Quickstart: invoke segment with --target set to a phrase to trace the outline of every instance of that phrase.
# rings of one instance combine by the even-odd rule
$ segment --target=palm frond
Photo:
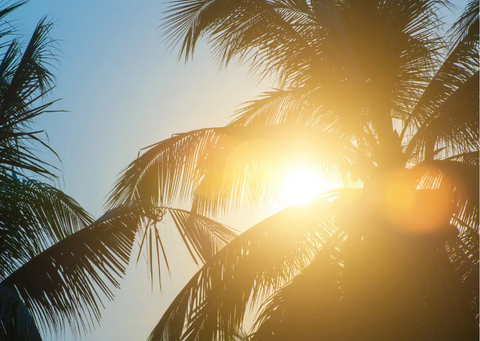
[[[235,118],[231,121],[229,125],[250,127],[255,126],[265,126],[279,124],[285,124],[295,126],[305,126],[319,129],[336,134],[347,136],[355,134],[350,131],[339,129],[341,125],[336,123],[342,119],[342,112],[334,112],[329,100],[331,93],[320,85],[316,87],[311,87],[305,86],[296,88],[280,89],[275,89],[261,94],[255,99],[251,101],[243,103],[241,107],[234,114]],[[351,119],[355,115],[350,115]]]
[[[323,243],[335,230],[326,203],[320,202],[307,207],[293,207],[277,214],[249,229],[226,246],[204,265],[182,290],[168,309],[149,337],[149,340],[187,340],[212,339],[220,333],[226,338],[229,331],[235,331],[242,321],[248,305],[253,304],[267,295],[273,290],[279,289],[296,274],[308,265]]]
[[[168,15],[164,25],[167,36],[174,44],[181,42],[180,56],[184,55],[186,60],[191,57],[199,38],[203,36],[209,36],[214,52],[221,64],[228,64],[235,55],[241,60],[245,59],[249,61],[253,71],[263,75],[279,72],[279,79],[291,77],[300,66],[307,68],[309,63],[314,56],[314,51],[311,45],[312,34],[316,35],[318,31],[313,23],[309,6],[301,3],[277,1],[245,1],[239,2],[224,0],[210,1],[196,0],[187,2],[181,1],[173,2],[167,11]],[[284,72],[285,67],[289,69],[290,73]]]
[[[336,319],[335,312],[340,301],[342,293],[340,285],[341,279],[342,260],[337,249],[339,245],[335,245],[335,241],[340,245],[342,233],[334,235],[328,242],[329,246],[324,245],[311,264],[307,267],[289,283],[273,295],[265,302],[253,328],[255,331],[251,337],[251,341],[256,341],[304,339],[317,339],[321,338],[330,339],[334,334],[336,326]]]
[[[54,101],[38,104],[38,101],[45,99],[46,95],[51,91],[54,78],[48,68],[52,66],[52,61],[56,58],[53,53],[54,41],[48,37],[52,26],[44,17],[36,27],[27,46],[22,51],[22,44],[16,40],[12,40],[3,56],[0,66],[0,99],[1,109],[0,126],[1,130],[0,143],[1,152],[0,161],[3,167],[11,166],[20,172],[27,171],[50,177],[54,176],[48,163],[44,162],[34,155],[31,144],[39,143],[51,151],[53,151],[36,135],[40,132],[31,131],[29,125],[34,117],[47,112],[48,107],[52,105]]]
[[[470,79],[478,72],[478,41],[469,41],[466,37],[460,41],[442,58],[441,57],[434,74],[427,81],[427,86],[418,99],[414,104],[414,108],[405,120],[401,136],[402,138],[406,135],[408,130],[413,131],[413,135],[420,127],[425,126],[432,116],[436,116],[436,110],[444,104],[453,93]]]
[[[53,42],[49,35],[52,28],[52,24],[47,22],[45,17],[39,21],[33,32],[29,42],[18,60],[16,60],[14,71],[9,83],[8,89],[4,94],[3,103],[8,107],[16,104],[29,98],[30,96],[38,91],[42,93],[50,89],[54,79],[53,75],[47,68],[55,57],[52,52]],[[20,50],[16,53],[20,54]]]
[[[20,266],[29,261],[32,257],[41,252],[53,244],[59,242],[65,238],[92,223],[93,219],[76,201],[61,191],[47,184],[32,180],[17,178],[5,175],[0,175],[0,232],[1,236],[0,247],[0,280],[6,277]]]
[[[63,239],[36,256],[3,279],[2,286],[18,293],[30,313],[35,316],[36,322],[46,330],[55,333],[61,333],[66,325],[70,325],[73,333],[80,333],[91,329],[100,317],[100,308],[102,304],[101,294],[110,299],[114,296],[108,284],[119,287],[118,279],[122,277],[129,259],[139,221],[139,210],[126,209],[122,208],[107,213],[91,225]]]
[[[0,23],[0,27],[2,28],[0,31],[0,37],[4,37],[9,35],[13,33],[14,29],[14,27],[11,22],[6,22],[8,21],[4,20],[6,16],[10,14],[15,10],[22,6],[28,2],[28,0],[24,0],[26,1],[17,1],[8,6],[3,7],[0,11],[0,18],[3,22]]]
[[[235,118],[230,122],[229,126],[242,126],[247,127],[283,124],[305,126],[318,129],[336,135],[341,136],[347,141],[358,141],[362,139],[368,139],[367,133],[362,127],[367,124],[366,112],[359,107],[355,110],[348,104],[342,106],[337,99],[339,93],[344,93],[349,90],[334,88],[338,90],[337,93],[330,84],[330,88],[325,88],[317,84],[317,87],[303,87],[287,89],[276,89],[263,93],[254,100],[244,103],[240,109],[234,114]]]
[[[281,164],[280,149],[267,143],[258,142],[238,147],[234,150],[226,150],[224,154],[217,157],[216,161],[203,165],[203,170],[205,174],[196,188],[193,199],[192,211],[203,214],[214,216],[220,213],[225,213],[230,209],[247,208],[259,203],[268,203],[274,199],[284,175],[285,166]],[[256,149],[250,149],[254,144]]]
[[[138,254],[137,261],[139,260],[142,253],[146,253],[146,258],[149,268],[149,275],[152,281],[153,286],[155,272],[157,272],[159,285],[162,285],[161,276],[162,271],[161,268],[162,259],[169,270],[169,262],[159,230],[158,222],[165,222],[168,213],[191,257],[196,264],[207,262],[220,250],[237,236],[237,232],[225,225],[203,216],[186,210],[168,207],[163,207],[153,208],[143,208],[145,218],[139,228],[140,249]],[[156,262],[157,268],[154,267]]]
[[[472,226],[478,226],[479,194],[479,181],[478,176],[479,172],[479,168],[478,164],[470,164],[463,162],[448,160],[435,160],[437,161],[425,162],[416,167],[426,170],[421,184],[426,188],[431,188],[448,187],[453,194],[452,199],[454,219],[460,219],[463,221],[473,221]]]
[[[15,290],[0,285],[0,340],[11,340],[26,341],[30,340],[35,341],[41,341],[42,339],[38,329],[34,318],[26,307],[23,301]]]
[[[471,0],[466,6],[464,11],[462,14],[452,26],[449,31],[452,35],[453,46],[457,46],[461,41],[478,42],[479,36],[479,0]]]
[[[213,128],[192,131],[187,133],[177,134],[171,138],[146,148],[148,149],[128,166],[116,183],[110,194],[107,204],[108,208],[135,202],[140,200],[153,206],[167,204],[176,198],[181,201],[187,199],[192,191],[192,187],[196,180],[195,169],[198,162],[203,157],[218,143],[219,137],[225,130],[225,128]]]
[[[453,155],[443,160],[450,160],[457,161],[472,165],[479,165],[479,152],[478,150],[476,151],[469,152]]]
[[[321,130],[303,126],[278,125],[260,127],[250,127],[241,131],[239,143],[220,149],[216,149],[212,154],[200,164],[201,174],[204,174],[194,193],[192,209],[202,214],[214,215],[241,207],[248,208],[260,203],[271,203],[275,197],[286,172],[293,163],[298,162],[303,166],[319,172],[333,179],[348,182],[348,166],[353,162],[355,147],[340,135],[328,133]]]
[[[131,205],[113,209],[89,226],[66,237],[41,253],[31,255],[26,262],[3,279],[2,285],[18,292],[30,312],[36,317],[37,323],[51,332],[61,333],[67,323],[74,333],[81,333],[92,329],[101,317],[102,299],[113,299],[112,285],[119,288],[119,279],[123,277],[137,234],[141,241],[139,254],[147,251],[151,275],[155,272],[153,267],[155,260],[160,267],[160,249],[166,263],[168,263],[157,225],[169,213],[193,259],[204,262],[211,259],[213,255],[236,236],[235,232],[224,225],[184,210],[167,207],[145,207],[137,205]]]
[[[348,178],[344,167],[353,161],[355,146],[340,135],[331,134],[318,129],[297,125],[278,124],[258,127],[232,127],[205,129],[177,135],[155,145],[130,164],[118,181],[111,193],[107,205],[111,207],[139,200],[145,203],[167,205],[175,199],[194,199],[197,212],[203,214],[208,213],[215,214],[221,210],[244,205],[248,207],[262,201],[269,201],[275,194],[275,189],[288,165],[289,160],[301,158],[309,153],[313,156],[309,162],[311,166],[343,179]],[[263,176],[273,181],[269,184],[262,181]]]
[[[314,105],[309,97],[310,91],[304,88],[286,89],[275,89],[271,91],[263,93],[255,100],[244,103],[242,107],[235,113],[234,118],[230,124],[234,126],[268,125],[279,124],[290,122],[301,125],[304,121],[308,127],[315,123],[317,118],[316,112],[319,108]]]
[[[429,116],[411,139],[406,150],[407,155],[411,154],[415,152],[416,157],[423,152],[425,159],[431,159],[434,148],[446,147],[446,152],[452,154],[465,153],[479,148],[478,118],[479,114],[479,90],[478,85],[479,79],[477,70],[469,79],[462,84],[433,112]]]

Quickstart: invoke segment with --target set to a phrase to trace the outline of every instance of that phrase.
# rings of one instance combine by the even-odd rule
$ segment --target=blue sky
[[[54,72],[57,77],[57,86],[52,97],[62,99],[55,107],[70,111],[66,114],[53,114],[40,120],[38,125],[48,131],[51,146],[61,155],[66,190],[91,212],[97,215],[101,213],[102,202],[120,170],[135,158],[140,148],[168,137],[175,133],[208,126],[225,124],[237,104],[249,99],[258,92],[254,88],[255,83],[247,80],[242,71],[235,67],[220,73],[212,61],[207,50],[200,48],[192,63],[178,62],[176,52],[169,52],[161,37],[161,31],[158,27],[165,7],[161,1],[156,0],[128,1],[70,2],[51,0],[32,0],[16,13],[26,32],[45,14],[56,24],[52,36],[57,39],[60,49],[58,70]]]
[[[59,66],[55,71],[57,87],[51,98],[63,98],[55,107],[69,112],[46,115],[37,121],[38,127],[47,130],[51,147],[61,156],[61,165],[50,154],[44,157],[59,166],[64,174],[60,186],[95,216],[101,215],[104,199],[120,171],[137,156],[139,149],[177,133],[203,127],[224,125],[238,104],[252,98],[267,87],[256,88],[256,83],[246,76],[246,69],[234,66],[219,73],[207,49],[200,48],[193,61],[187,64],[178,61],[176,52],[171,52],[162,40],[159,26],[165,4],[158,0],[119,0],[85,1],[32,0],[15,13],[15,22],[21,25],[23,33],[29,34],[40,18],[45,15],[56,24],[51,36],[59,42]],[[115,302],[107,302],[101,326],[79,340],[114,340],[121,341],[144,340],[174,297],[196,269],[187,256],[173,231],[166,234],[168,251],[174,256],[171,278],[165,277],[161,294],[156,286],[152,294],[144,263],[132,264]],[[231,218],[226,222],[242,229],[259,220],[258,214],[245,219]],[[74,340],[69,332],[59,340]],[[47,336],[45,340],[56,340]]]
[[[38,120],[37,125],[48,132],[51,147],[60,155],[62,162],[59,166],[63,173],[61,188],[75,198],[89,211],[96,216],[101,215],[103,201],[120,171],[135,158],[140,148],[169,137],[174,133],[205,127],[224,125],[238,104],[248,100],[268,87],[264,84],[257,87],[255,82],[246,75],[246,69],[233,65],[229,69],[219,72],[206,48],[201,46],[192,63],[178,62],[176,51],[171,53],[161,39],[160,21],[165,5],[161,0],[112,0],[90,1],[32,0],[15,14],[27,35],[42,16],[46,15],[56,24],[52,36],[59,41],[59,63],[56,71],[57,85],[52,98],[63,98],[55,107],[70,112],[51,114]],[[79,339],[95,341],[106,340],[128,341],[145,339],[175,295],[196,269],[187,258],[173,232],[167,232],[167,251],[175,255],[171,279],[166,277],[161,295],[157,288],[152,294],[143,263],[132,265],[115,302],[107,302],[101,326],[92,333]],[[260,218],[259,212],[247,218],[235,215],[224,222],[243,229]],[[69,332],[62,340],[74,340]],[[45,155],[45,159],[56,162],[51,155]],[[458,1],[461,8],[467,1]]]

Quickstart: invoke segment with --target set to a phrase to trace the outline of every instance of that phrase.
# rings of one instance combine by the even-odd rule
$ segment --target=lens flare
[[[308,168],[294,168],[287,171],[279,189],[278,198],[278,203],[284,207],[295,205],[303,205],[316,198],[320,193],[339,187],[322,177],[320,173]]]
[[[383,206],[382,210],[393,225],[406,231],[419,234],[426,234],[431,233],[448,225],[453,212],[453,194],[452,190],[445,186],[437,188],[417,189],[413,188],[410,183],[397,174],[390,179],[383,189]],[[441,181],[448,182],[448,180],[439,178],[438,183]]]

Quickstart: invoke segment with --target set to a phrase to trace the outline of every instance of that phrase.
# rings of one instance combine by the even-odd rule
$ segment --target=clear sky
[[[177,51],[171,52],[162,40],[159,26],[165,4],[158,0],[113,0],[91,1],[31,0],[13,16],[26,34],[30,33],[40,18],[46,14],[55,24],[52,36],[58,40],[60,64],[54,72],[57,78],[57,86],[51,98],[63,98],[56,107],[70,112],[45,115],[36,124],[48,132],[50,144],[63,160],[60,165],[50,154],[44,157],[59,166],[63,172],[62,189],[73,197],[95,216],[101,215],[104,198],[111,188],[119,172],[136,157],[140,148],[169,137],[174,133],[205,127],[225,125],[238,104],[250,99],[267,87],[255,88],[256,83],[246,75],[246,70],[233,65],[220,73],[206,48],[200,48],[192,63],[185,64],[177,60]],[[79,339],[93,341],[114,340],[121,341],[144,340],[160,318],[163,311],[195,270],[172,232],[168,234],[167,246],[174,259],[171,280],[166,275],[162,295],[157,288],[152,292],[143,263],[132,265],[115,302],[107,303],[100,326],[92,333]],[[250,225],[259,218],[255,216],[248,220],[230,219],[227,223],[242,228]],[[69,333],[60,340],[74,340]]]
[[[46,115],[36,123],[48,132],[50,144],[63,160],[60,166],[63,173],[62,189],[75,198],[90,212],[96,216],[101,215],[104,198],[111,188],[119,172],[136,157],[139,149],[168,137],[175,133],[204,127],[224,125],[238,104],[251,99],[268,87],[264,84],[258,87],[252,79],[246,76],[246,69],[235,65],[219,73],[207,49],[200,48],[193,61],[185,65],[177,60],[177,51],[170,52],[162,40],[159,25],[165,5],[162,0],[113,0],[91,1],[32,0],[15,14],[27,35],[44,14],[56,24],[52,35],[59,43],[59,65],[56,71],[57,85],[52,98],[63,98],[55,107],[70,112]],[[115,302],[107,303],[100,326],[92,333],[79,339],[93,341],[114,340],[119,341],[144,340],[174,297],[195,270],[172,233],[168,233],[167,251],[174,255],[172,277],[164,281],[162,295],[157,288],[152,294],[144,265],[132,265]],[[227,223],[241,229],[258,220],[259,214],[246,218],[230,218]],[[74,340],[68,332],[62,340]],[[46,159],[56,162],[51,155],[45,155]],[[458,1],[462,9],[466,1]]]

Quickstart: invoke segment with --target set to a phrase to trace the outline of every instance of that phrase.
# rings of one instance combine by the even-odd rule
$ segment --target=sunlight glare
[[[278,197],[279,202],[282,206],[286,207],[294,205],[302,205],[307,203],[312,200],[320,194],[325,191],[338,187],[330,183],[322,177],[320,173],[308,168],[297,168],[288,170],[280,186]]]

